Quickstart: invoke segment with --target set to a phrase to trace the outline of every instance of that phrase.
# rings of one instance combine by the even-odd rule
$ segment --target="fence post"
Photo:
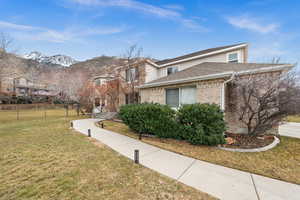
[[[139,150],[135,149],[137,150],[134,150],[134,162],[137,164],[139,164]]]
[[[80,105],[78,103],[76,107],[77,115],[78,117],[79,115]]]
[[[19,119],[19,108],[17,104],[16,106],[17,118],[18,121]]]
[[[92,130],[88,129],[88,137],[91,137],[91,131]]]
[[[65,112],[66,110],[65,115],[67,118],[68,116],[68,110],[69,106],[67,105],[65,105],[65,110],[66,108]]]

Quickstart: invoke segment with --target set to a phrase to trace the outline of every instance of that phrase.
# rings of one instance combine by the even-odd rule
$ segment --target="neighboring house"
[[[137,69],[134,73],[139,75],[137,85],[137,94],[139,97],[139,102],[153,102],[163,104],[167,104],[174,108],[178,108],[181,104],[202,103],[217,103],[225,112],[225,117],[229,127],[229,131],[244,132],[240,125],[238,120],[231,108],[231,96],[228,84],[235,75],[264,74],[264,75],[279,74],[284,71],[291,69],[294,65],[286,64],[268,64],[248,63],[248,46],[245,42],[240,44],[232,45],[213,48],[200,51],[170,59],[154,62],[150,60],[145,60],[137,65]],[[126,93],[120,95],[119,105],[126,103],[132,103],[129,101],[125,101],[126,97]]]
[[[123,67],[122,65],[111,66],[105,71],[101,74],[97,76],[93,77],[94,86],[99,89],[95,89],[95,105],[96,107],[100,105],[105,104],[108,110],[113,110],[118,109],[120,105],[133,103],[135,98],[140,103],[140,96],[138,87],[148,82],[155,80],[157,77],[157,70],[156,72],[158,66],[154,62],[149,59],[139,59],[133,64],[131,68],[126,68],[126,62],[123,63]],[[104,97],[101,93],[101,86],[106,85],[111,83],[119,85],[116,86],[118,94],[117,102],[113,102],[117,105],[111,105],[112,103],[111,97],[107,95]],[[134,93],[131,92],[132,86],[134,86]],[[113,82],[117,80],[117,82]]]
[[[32,81],[27,79],[27,78],[21,76],[19,77],[8,77],[2,78],[0,86],[0,94],[2,94],[2,98],[8,100],[6,99],[10,99],[7,97],[21,97],[40,98],[47,98],[45,99],[52,97],[56,95],[54,91],[48,88],[47,85],[35,83]]]

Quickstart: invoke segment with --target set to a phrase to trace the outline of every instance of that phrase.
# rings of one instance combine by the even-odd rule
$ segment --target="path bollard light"
[[[88,137],[91,137],[91,131],[92,130],[88,129]]]
[[[134,162],[137,164],[139,164],[139,150],[135,149],[137,150],[134,150]]]

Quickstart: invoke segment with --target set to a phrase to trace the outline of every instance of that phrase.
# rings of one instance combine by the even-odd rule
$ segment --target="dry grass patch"
[[[253,153],[249,153],[231,152],[208,146],[198,146],[192,145],[184,141],[170,139],[148,138],[144,137],[142,140],[143,142],[157,146],[167,150],[170,150],[177,153],[224,166],[251,172],[257,174],[290,182],[300,184],[300,139],[285,137],[281,137],[281,143],[274,148],[265,152]],[[127,126],[122,123],[110,121],[105,121],[104,124],[106,129],[126,135],[134,138],[138,138],[138,135],[131,131]]]
[[[291,116],[288,116],[286,119],[286,121],[291,122],[295,122],[300,123],[300,115],[295,115]]]
[[[47,120],[29,120],[17,121],[6,123],[5,116],[0,116],[0,199],[70,199],[74,200],[85,199],[93,199],[97,200],[101,199],[110,200],[149,199],[153,200],[162,199],[186,200],[199,199],[213,199],[213,197],[161,175],[151,170],[135,164],[130,160],[118,154],[99,142],[89,139],[85,136],[69,129],[70,120],[76,118],[68,118],[60,117],[60,112],[57,116]]]

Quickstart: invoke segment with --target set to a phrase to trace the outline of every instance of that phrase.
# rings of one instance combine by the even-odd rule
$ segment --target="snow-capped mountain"
[[[37,61],[41,63],[52,64],[57,65],[61,65],[65,67],[68,67],[73,64],[77,63],[77,61],[70,57],[69,56],[61,55],[46,56],[39,52],[35,51],[32,52],[23,56],[23,58],[27,59],[31,59]]]

